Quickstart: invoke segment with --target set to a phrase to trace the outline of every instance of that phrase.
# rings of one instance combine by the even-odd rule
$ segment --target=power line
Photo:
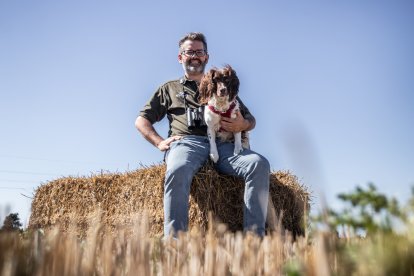
[[[115,163],[104,163],[106,164],[100,163],[98,165],[98,163],[83,161],[66,160],[56,159],[43,158],[33,157],[21,156],[17,156],[1,154],[0,157],[1,158],[11,158],[15,159],[32,160],[38,161],[55,162],[67,163],[78,164],[82,164],[97,165],[101,166],[106,165],[115,165]]]
[[[22,193],[20,193],[21,195],[27,198],[32,199],[34,198],[32,197],[30,197]]]
[[[23,183],[38,183],[38,184],[42,181],[34,181],[18,180],[4,179],[0,179],[0,181],[7,182]]]
[[[60,176],[57,174],[48,173],[38,172],[34,172],[22,171],[6,170],[0,170],[0,173],[6,173],[17,174],[21,174],[38,175],[45,175],[56,176]]]
[[[28,188],[18,187],[0,187],[0,189],[13,190],[25,190]]]

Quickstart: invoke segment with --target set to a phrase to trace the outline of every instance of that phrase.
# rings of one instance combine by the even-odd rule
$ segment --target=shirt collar
[[[180,81],[181,84],[186,84],[187,82],[192,83],[198,84],[197,83],[197,82],[193,80],[188,79],[186,76],[182,76],[184,77],[181,77],[179,81]]]

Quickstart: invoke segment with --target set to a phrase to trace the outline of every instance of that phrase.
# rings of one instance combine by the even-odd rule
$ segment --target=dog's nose
[[[220,90],[220,94],[223,95],[226,93],[227,89],[225,88],[221,88]]]

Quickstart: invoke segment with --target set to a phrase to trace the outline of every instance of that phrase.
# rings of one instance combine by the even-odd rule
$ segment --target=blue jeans
[[[207,137],[190,135],[184,137],[180,140],[174,142],[170,145],[170,149],[166,153],[165,160],[167,167],[164,186],[164,235],[168,236],[172,230],[175,234],[179,231],[188,231],[188,216],[190,187],[194,176],[209,157],[209,151],[210,145]],[[270,166],[268,161],[262,156],[249,149],[245,149],[238,155],[234,155],[234,143],[216,141],[219,155],[219,159],[216,165],[216,169],[221,173],[241,177],[245,180],[244,203],[244,222],[243,226],[245,231],[255,231],[258,235],[263,236],[265,232],[265,225],[269,192],[269,182]]]

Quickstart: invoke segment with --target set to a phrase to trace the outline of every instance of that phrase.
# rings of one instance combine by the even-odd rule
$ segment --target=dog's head
[[[199,88],[200,95],[199,100],[201,104],[205,104],[213,97],[226,98],[230,101],[233,101],[236,96],[237,96],[239,88],[239,80],[235,72],[230,65],[226,65],[224,68],[220,69],[214,68],[210,69],[208,73],[204,75],[200,83]]]

